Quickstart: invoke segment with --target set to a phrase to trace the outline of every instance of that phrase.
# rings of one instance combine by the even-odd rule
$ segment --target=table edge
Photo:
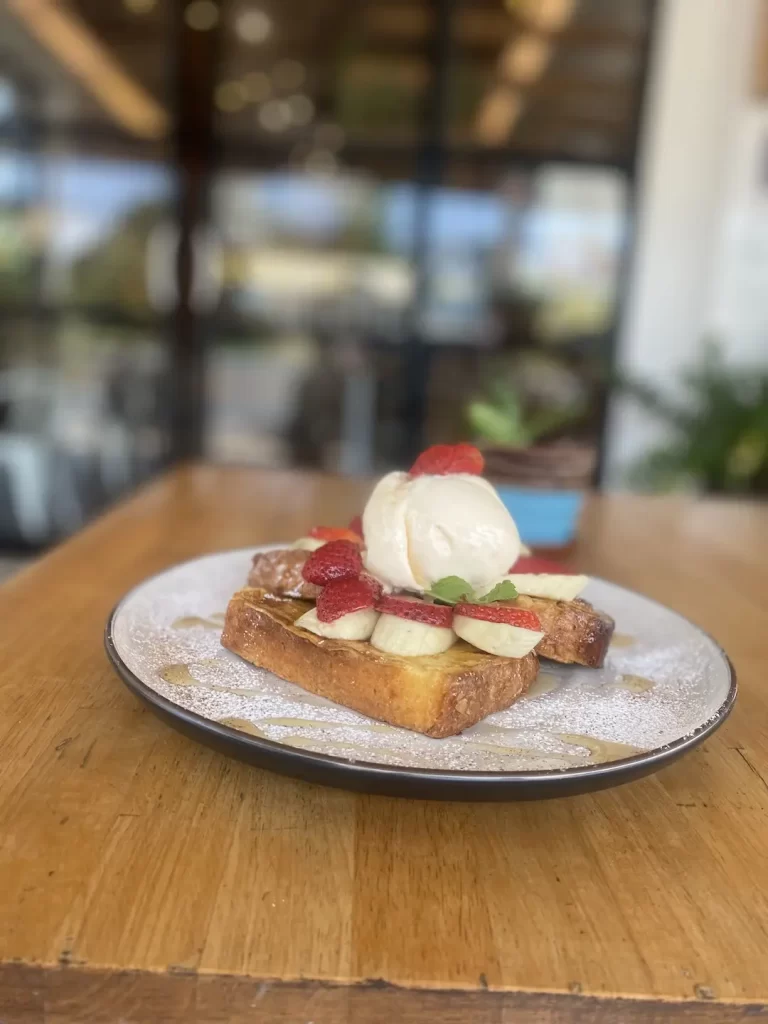
[[[366,1012],[378,1021],[384,1011],[393,1017],[407,1010],[412,1019],[434,1019],[433,1012],[515,1011],[519,1024],[541,1021],[601,1024],[615,1021],[618,1009],[625,1024],[652,1020],[726,1024],[746,1020],[768,1020],[768,990],[765,999],[720,999],[703,986],[693,986],[690,997],[608,993],[582,993],[574,983],[570,991],[489,987],[482,975],[478,987],[405,986],[374,978],[352,981],[321,979],[287,979],[205,972],[181,965],[160,971],[108,968],[69,963],[37,964],[21,961],[0,961],[0,1010],[4,1018],[8,1008],[16,1011],[19,1021],[38,1021],[53,1017],[58,1021],[79,1021],[83,1015],[106,1009],[116,1013],[129,1002],[171,1021],[206,1022],[220,1019],[222,1010],[231,1015],[252,1012],[256,1003],[275,1020],[294,1021],[320,1001],[343,1022],[364,1024]]]

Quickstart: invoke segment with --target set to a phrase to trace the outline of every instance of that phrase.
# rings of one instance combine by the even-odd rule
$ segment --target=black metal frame
[[[208,217],[211,180],[213,171],[214,109],[213,100],[221,32],[221,19],[212,30],[204,32],[195,31],[186,24],[184,17],[185,0],[175,0],[176,29],[178,38],[176,83],[175,154],[178,182],[178,217],[180,230],[177,269],[178,297],[172,325],[173,403],[171,425],[171,459],[198,458],[203,452],[205,433],[205,325],[192,307],[195,232]]]

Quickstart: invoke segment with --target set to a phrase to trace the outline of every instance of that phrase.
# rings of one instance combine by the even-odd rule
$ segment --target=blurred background
[[[514,485],[579,491],[589,484],[760,495],[768,491],[768,72],[768,4],[760,0],[200,0],[0,0],[0,551],[33,550],[55,541],[169,462],[183,458],[366,474],[406,465],[425,444],[474,437],[486,444],[493,475]]]

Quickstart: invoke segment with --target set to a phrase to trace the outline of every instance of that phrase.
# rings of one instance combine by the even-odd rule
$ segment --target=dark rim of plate
[[[665,764],[700,743],[723,723],[732,710],[738,691],[735,669],[727,653],[711,635],[686,617],[655,600],[628,588],[621,588],[677,616],[708,640],[723,658],[729,673],[729,688],[725,699],[712,717],[691,733],[663,746],[621,759],[581,767],[510,772],[503,771],[483,772],[386,765],[371,761],[355,761],[333,755],[301,749],[246,733],[183,708],[159,694],[129,669],[118,652],[113,637],[113,624],[122,607],[139,588],[173,570],[208,557],[235,554],[240,549],[245,554],[282,546],[278,544],[214,552],[183,561],[147,577],[125,594],[112,610],[106,624],[104,638],[105,649],[111,663],[122,680],[139,698],[160,711],[187,724],[194,729],[238,746],[257,749],[282,757],[289,756],[294,763],[307,767],[333,766],[352,775],[382,778],[410,778],[438,783],[443,782],[460,787],[464,784],[527,784],[562,779],[564,783],[598,778],[631,776],[635,768]],[[612,586],[622,586],[595,576],[589,577]]]

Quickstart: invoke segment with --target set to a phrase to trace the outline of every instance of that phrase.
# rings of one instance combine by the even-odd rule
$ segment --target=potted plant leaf
[[[485,456],[487,475],[494,483],[501,498],[515,520],[524,543],[535,550],[562,553],[575,539],[584,496],[592,481],[596,463],[595,446],[568,439],[566,432],[584,418],[584,402],[576,401],[563,405],[530,405],[513,386],[500,382],[490,386],[488,396],[469,402],[466,412],[469,425]]]
[[[638,488],[658,491],[683,488],[710,493],[763,496],[768,495],[768,366],[729,367],[725,362],[720,347],[712,341],[707,341],[700,363],[683,372],[681,387],[673,398],[647,381],[625,380],[620,382],[621,389],[669,428],[669,438],[637,463],[631,471],[630,482]]]

